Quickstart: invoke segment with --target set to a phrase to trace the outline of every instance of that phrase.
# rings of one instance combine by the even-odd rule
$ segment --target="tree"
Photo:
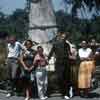
[[[91,12],[92,8],[96,8],[94,9],[98,12],[100,9],[100,0],[65,0],[63,1],[67,4],[72,4],[72,13],[76,14],[77,10],[78,9],[82,7],[83,7],[83,9],[85,4],[89,9]]]
[[[11,15],[7,16],[5,16],[2,12],[0,15],[3,17],[0,17],[0,32],[4,32],[15,35],[19,38],[22,39],[24,39],[28,29],[28,16],[27,12],[23,9],[16,9]]]
[[[90,20],[86,19],[80,19],[76,17],[71,17],[71,15],[69,15],[65,12],[63,11],[60,11],[56,12],[57,25],[62,27],[59,27],[63,29],[62,30],[64,29],[64,31],[69,31],[71,33],[70,36],[72,41],[77,44],[78,43],[83,39],[89,40],[92,36],[93,37],[100,41],[99,39],[100,37],[100,27],[99,29],[100,23],[100,18],[99,16],[94,18],[95,19],[88,19]]]

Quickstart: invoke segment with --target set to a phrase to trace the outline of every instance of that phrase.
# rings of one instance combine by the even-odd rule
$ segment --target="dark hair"
[[[38,46],[37,49],[41,49],[39,48],[43,49],[43,47],[42,46]]]
[[[26,40],[24,45],[26,46],[28,41],[29,42],[30,42],[31,45],[33,45],[33,42],[30,40]]]

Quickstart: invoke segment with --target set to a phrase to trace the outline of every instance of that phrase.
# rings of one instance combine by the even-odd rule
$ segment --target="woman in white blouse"
[[[91,81],[92,75],[94,71],[95,66],[93,57],[92,50],[91,49],[87,47],[87,42],[86,41],[82,41],[81,46],[82,48],[79,49],[78,53],[80,60],[80,64],[78,76],[78,87],[80,91],[80,96],[84,97],[88,97],[89,88],[91,87]]]

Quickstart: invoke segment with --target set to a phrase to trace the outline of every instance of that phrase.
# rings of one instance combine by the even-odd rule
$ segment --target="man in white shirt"
[[[9,41],[8,45],[8,49],[7,64],[7,71],[9,83],[10,87],[9,85],[9,94],[8,92],[7,97],[10,97],[13,93],[15,87],[16,81],[17,80],[16,77],[17,72],[16,74],[18,67],[18,60],[22,49],[24,49],[24,48],[21,44],[21,43],[15,40],[17,39],[13,36],[12,36],[8,38],[10,39],[9,40],[8,43]]]

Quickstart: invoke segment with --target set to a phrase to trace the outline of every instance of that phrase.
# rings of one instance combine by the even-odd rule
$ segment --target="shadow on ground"
[[[95,92],[91,93],[89,93],[89,98],[100,98],[100,94],[99,94]]]

